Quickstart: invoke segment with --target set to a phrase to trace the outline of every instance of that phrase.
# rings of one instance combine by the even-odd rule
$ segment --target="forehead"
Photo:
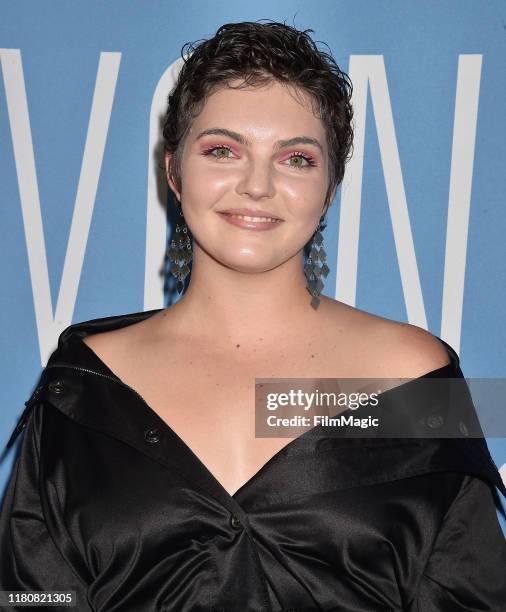
[[[301,133],[319,139],[325,148],[325,128],[323,123],[312,111],[309,95],[300,89],[274,81],[265,86],[234,89],[224,86],[211,93],[199,114],[194,121],[190,132],[196,133],[205,127],[214,126],[226,127],[251,136],[256,141],[293,137]],[[230,84],[235,86],[242,81],[234,81]]]

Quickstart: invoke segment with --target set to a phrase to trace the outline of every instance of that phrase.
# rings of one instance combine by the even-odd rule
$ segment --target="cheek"
[[[289,210],[292,222],[298,226],[306,228],[312,224],[315,220],[320,218],[323,208],[324,195],[322,195],[320,186],[305,186],[301,188],[299,184],[299,188],[286,193],[285,201],[289,207]]]
[[[196,172],[185,175],[192,178],[185,180],[183,175],[182,186],[182,199],[185,210],[185,214],[191,214],[191,211],[202,211],[207,209],[220,198],[220,195],[223,190],[217,181],[213,181],[204,173],[200,173]]]
[[[211,202],[233,186],[233,178],[230,173],[225,173],[216,169],[209,165],[200,163],[198,159],[192,159],[187,162],[183,175],[183,192],[188,199],[191,195],[192,201],[204,201]],[[189,177],[186,182],[184,176]]]

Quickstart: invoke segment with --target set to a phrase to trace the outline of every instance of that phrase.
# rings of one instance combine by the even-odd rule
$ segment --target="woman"
[[[75,590],[79,610],[122,611],[224,611],[389,610],[430,611],[504,609],[506,548],[493,503],[500,503],[495,487],[506,493],[483,439],[362,439],[319,435],[326,429],[317,427],[298,437],[254,437],[254,378],[408,378],[420,381],[445,377],[462,378],[458,356],[448,344],[421,328],[372,315],[318,294],[326,271],[321,261],[303,266],[303,248],[309,243],[315,252],[321,247],[318,232],[343,176],[352,141],[351,83],[330,56],[318,50],[308,35],[279,22],[224,24],[214,37],[194,48],[171,95],[164,127],[166,176],[181,213],[170,255],[173,273],[181,283],[191,258],[192,270],[187,293],[171,308],[108,317],[75,324],[63,331],[14,435],[26,426],[21,452],[2,510],[0,587],[5,590]],[[410,383],[389,391],[405,413],[418,401]]]

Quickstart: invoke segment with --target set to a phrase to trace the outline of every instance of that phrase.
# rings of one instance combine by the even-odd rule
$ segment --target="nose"
[[[274,187],[271,170],[268,162],[256,161],[252,160],[244,170],[237,185],[237,191],[239,195],[248,195],[253,199],[272,198],[274,194]]]

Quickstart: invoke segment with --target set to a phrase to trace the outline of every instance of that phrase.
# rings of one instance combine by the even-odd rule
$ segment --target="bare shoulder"
[[[99,353],[104,351],[107,352],[113,351],[119,349],[118,342],[125,335],[121,333],[121,330],[111,330],[113,331],[102,332],[88,335],[83,337],[82,341],[95,351]]]
[[[412,324],[389,320],[379,322],[375,336],[384,359],[385,366],[392,376],[415,378],[442,367],[450,363],[450,358],[447,350],[441,341],[429,331]]]
[[[386,318],[336,301],[331,307],[335,310],[336,321],[341,321],[343,327],[349,330],[349,335],[354,344],[360,347],[360,355],[363,356],[366,370],[375,372],[377,376],[411,378],[416,378],[450,363],[450,359],[447,349],[439,339],[430,332],[418,326]]]
[[[113,330],[88,335],[83,338],[83,342],[89,346],[95,353],[107,363],[119,364],[123,366],[127,366],[132,362],[135,355],[139,353],[144,343],[149,337],[150,326],[148,319],[130,325]]]
[[[81,340],[107,365],[116,373],[119,374],[123,368],[128,366],[130,352],[125,350],[127,340],[121,329],[87,335]]]

